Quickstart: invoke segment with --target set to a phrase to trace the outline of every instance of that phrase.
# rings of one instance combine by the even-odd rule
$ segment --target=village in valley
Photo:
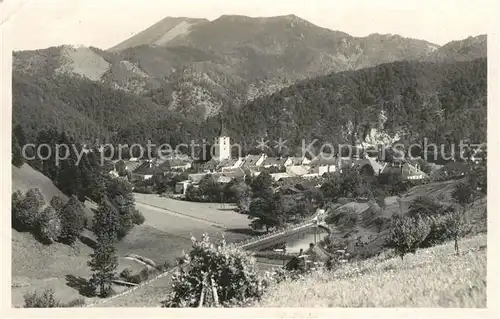
[[[315,187],[321,187],[321,181],[325,174],[337,172],[341,173],[343,169],[354,168],[363,176],[391,176],[403,181],[421,181],[429,178],[428,174],[420,169],[418,159],[394,159],[388,160],[381,154],[385,154],[384,145],[371,146],[366,152],[361,144],[353,146],[351,156],[342,157],[340,153],[320,153],[315,156],[308,155],[292,157],[282,156],[278,157],[269,156],[265,153],[257,154],[251,154],[241,157],[231,157],[231,139],[221,122],[221,129],[218,137],[214,138],[215,142],[213,146],[215,151],[214,157],[198,164],[186,154],[171,152],[167,154],[158,154],[158,158],[146,159],[132,158],[111,161],[114,165],[109,174],[117,178],[126,177],[128,181],[142,185],[148,185],[148,180],[152,182],[154,176],[172,173],[185,176],[187,175],[187,179],[176,183],[173,190],[174,197],[184,198],[189,187],[196,188],[204,177],[211,176],[217,183],[227,184],[235,180],[244,179],[246,175],[255,177],[264,172],[269,173],[273,181],[277,184],[285,184],[290,186],[285,189],[289,192],[301,192],[290,184],[304,182],[315,183]],[[476,154],[477,160],[472,157],[472,161],[482,160]],[[442,166],[436,164],[434,170],[436,170]],[[123,166],[124,170],[116,169]]]
[[[200,308],[205,307],[441,307],[486,308],[488,208],[487,197],[487,36],[482,34],[440,44],[392,34],[374,33],[360,37],[318,26],[293,14],[269,17],[255,17],[223,14],[217,19],[169,17],[107,49],[58,43],[44,49],[21,46],[12,54],[11,234],[11,306],[16,308],[123,307]]]

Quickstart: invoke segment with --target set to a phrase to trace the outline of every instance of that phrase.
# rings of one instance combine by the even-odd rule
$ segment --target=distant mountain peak
[[[210,21],[206,19],[182,17],[167,17],[165,18],[121,43],[109,49],[111,51],[121,51],[125,49],[142,45],[163,45],[175,38],[189,33],[192,26]]]

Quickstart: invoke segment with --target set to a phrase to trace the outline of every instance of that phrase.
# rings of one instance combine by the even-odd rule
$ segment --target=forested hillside
[[[300,145],[302,139],[311,140],[315,138],[326,142],[337,143],[352,143],[356,141],[356,137],[363,141],[373,133],[372,128],[392,136],[398,134],[401,139],[408,142],[420,142],[424,137],[435,143],[458,143],[462,139],[470,139],[473,143],[486,142],[487,98],[487,59],[479,59],[469,62],[460,62],[452,64],[437,64],[426,62],[397,62],[360,70],[337,73],[302,82],[282,90],[270,96],[259,98],[243,107],[240,112],[229,114],[229,128],[235,139],[252,143],[255,139],[267,136],[270,140],[281,138],[289,140],[288,145]]]
[[[65,132],[80,142],[92,143],[98,138],[102,141],[106,140],[119,143],[146,143],[149,139],[156,143],[171,143],[175,145],[182,142],[189,136],[201,136],[200,127],[193,121],[162,107],[148,99],[139,97],[119,90],[112,89],[108,87],[81,77],[73,77],[62,75],[49,78],[42,78],[23,74],[15,73],[13,79],[13,128],[18,124],[23,128],[27,141],[34,141],[39,131],[53,128]]]

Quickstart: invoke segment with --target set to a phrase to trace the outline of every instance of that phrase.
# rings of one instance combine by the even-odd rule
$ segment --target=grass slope
[[[20,190],[24,193],[31,188],[39,188],[44,196],[46,201],[49,203],[53,196],[58,196],[65,200],[69,198],[59,190],[48,177],[47,177],[27,164],[25,164],[19,168],[11,164],[12,170],[12,191]]]
[[[76,242],[73,247],[59,243],[55,243],[49,246],[41,244],[30,233],[22,233],[12,230],[12,282],[11,286],[12,298],[12,304],[14,307],[23,306],[24,302],[23,295],[28,292],[41,291],[47,288],[53,288],[55,292],[56,297],[63,302],[68,302],[80,296],[77,290],[67,285],[66,276],[87,277],[91,274],[87,266],[87,262],[92,249],[79,241]]]
[[[408,255],[402,260],[398,257],[387,258],[387,255],[357,263],[349,264],[331,273],[317,273],[297,282],[286,282],[272,287],[260,303],[255,304],[256,307],[486,307],[486,273],[487,253],[485,247],[487,239],[485,234],[461,241],[462,254],[458,257],[454,253],[453,242],[419,251],[414,255]]]

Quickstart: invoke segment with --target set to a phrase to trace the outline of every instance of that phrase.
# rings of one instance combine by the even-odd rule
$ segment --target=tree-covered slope
[[[365,140],[373,136],[372,128],[392,136],[398,135],[404,140],[410,142],[419,142],[426,138],[435,143],[457,143],[462,139],[469,139],[473,142],[486,142],[487,104],[487,66],[486,59],[479,59],[469,62],[448,63],[438,64],[427,62],[396,62],[365,69],[332,74],[296,84],[271,95],[257,99],[246,105],[238,112],[229,114],[229,128],[236,138],[250,144],[260,137],[267,137],[276,140],[280,137],[289,141],[289,145],[299,145],[302,139],[311,140],[315,138],[332,143],[353,143],[356,139]]]

